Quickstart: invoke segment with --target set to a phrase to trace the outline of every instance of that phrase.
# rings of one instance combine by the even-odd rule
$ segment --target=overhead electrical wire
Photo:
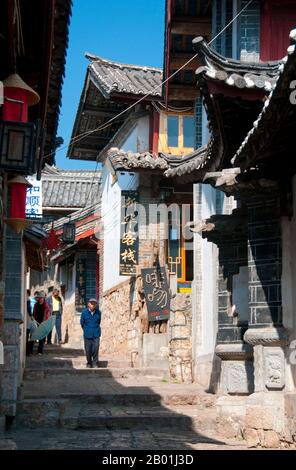
[[[135,102],[115,116],[114,116],[101,126],[89,131],[80,134],[70,140],[67,146],[60,147],[55,151],[57,152],[62,150],[68,147],[71,143],[76,142],[93,133],[104,129],[121,116],[130,110],[150,96],[155,91],[160,88],[164,85],[178,73],[182,70],[191,62],[198,57],[198,53],[196,53],[174,72],[168,77],[158,85],[151,89],[151,91],[143,96]],[[254,0],[250,0],[237,14],[212,40],[207,44],[211,45],[241,14]],[[54,154],[55,150],[44,157],[44,159]]]
[[[56,152],[60,151],[66,148],[73,143],[77,142],[81,140],[87,136],[93,133],[104,129],[110,126],[113,122],[143,101],[147,98],[151,96],[153,92],[160,88],[164,85],[196,58],[198,57],[198,53],[196,53],[174,72],[168,77],[158,85],[151,89],[151,91],[140,98],[115,116],[114,116],[101,126],[89,131],[80,134],[70,140],[68,146],[59,147]],[[249,2],[236,14],[234,18],[227,23],[224,28],[223,28],[210,40],[208,44],[210,45],[231,25],[254,0],[249,0]],[[55,150],[44,157],[45,158],[49,157],[55,153]],[[95,171],[97,171],[98,165],[97,157],[96,159],[97,163]],[[88,193],[87,202],[89,198],[89,194]]]

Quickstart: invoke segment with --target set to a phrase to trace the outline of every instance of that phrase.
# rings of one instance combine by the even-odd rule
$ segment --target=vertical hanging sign
[[[144,293],[146,301],[148,313],[148,318],[149,322],[169,319],[170,311],[170,292],[166,272],[164,267],[155,267],[151,268],[146,268],[141,270],[143,282]]]
[[[138,234],[138,212],[137,208],[138,198],[138,191],[122,191],[121,203],[121,228],[120,251],[120,270],[119,274],[129,276],[136,274],[136,267],[138,264],[138,251],[139,247]]]
[[[76,297],[75,301],[76,307],[77,310],[81,310],[85,308],[87,303],[86,298],[86,263],[84,259],[78,259],[76,263]]]
[[[43,215],[42,206],[42,182],[37,180],[35,176],[29,176],[26,178],[32,186],[27,189],[26,202],[26,219],[42,219],[42,213]]]

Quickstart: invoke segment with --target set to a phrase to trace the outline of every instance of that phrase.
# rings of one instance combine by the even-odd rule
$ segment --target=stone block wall
[[[2,378],[2,387],[1,402],[3,413],[7,416],[15,416],[18,391],[22,378],[22,346],[24,342],[24,336],[26,333],[23,323],[25,318],[24,305],[25,290],[24,289],[24,275],[23,252],[22,236],[17,234],[7,227],[5,231],[5,280],[4,319],[4,362]],[[20,336],[23,335],[23,340]]]
[[[165,240],[161,239],[161,232],[162,228],[154,212],[154,218],[149,218],[151,203],[156,207],[160,203],[158,193],[153,191],[155,181],[150,177],[146,175],[140,184],[139,195],[139,203],[144,210],[139,210],[139,264],[137,270],[137,275],[129,278],[108,290],[103,292],[101,301],[102,313],[102,330],[101,353],[108,355],[117,354],[125,356],[136,365],[141,365],[143,360],[143,349],[142,345],[144,333],[151,333],[160,334],[166,332],[166,326],[160,322],[156,325],[148,325],[148,316],[144,296],[141,277],[141,269],[152,267],[158,262],[163,266],[165,262]],[[101,267],[103,258],[103,242],[100,247]],[[104,281],[102,277],[101,282],[104,286]]]
[[[109,356],[115,355],[131,360],[133,364],[138,365],[141,356],[142,338],[142,331],[141,320],[137,306],[136,281],[132,278],[119,284],[108,291],[104,292],[102,302],[102,319],[101,324],[102,334],[100,350],[101,354]]]
[[[62,320],[62,339],[70,346],[74,348],[83,348],[83,333],[82,329],[80,325],[80,313],[77,313],[75,307],[75,294],[73,293],[71,297],[66,300],[64,304],[64,308]]]
[[[193,380],[192,345],[192,309],[191,294],[178,294],[171,300],[171,312],[169,324],[169,358],[170,376],[172,380],[176,380],[180,382],[191,383]]]

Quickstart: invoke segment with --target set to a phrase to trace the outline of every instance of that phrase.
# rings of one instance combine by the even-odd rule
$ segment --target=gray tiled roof
[[[264,155],[263,150],[265,146],[271,144],[272,130],[275,129],[279,132],[279,121],[284,122],[286,116],[290,127],[295,117],[295,105],[291,100],[291,89],[290,85],[295,78],[296,68],[296,28],[290,32],[290,39],[292,43],[287,50],[287,56],[281,60],[278,70],[278,77],[276,82],[265,101],[263,108],[256,120],[232,159],[232,163],[244,170],[252,166],[256,160],[259,161],[260,154]]]
[[[199,58],[203,65],[197,69],[196,73],[198,81],[201,82],[204,77],[215,82],[222,82],[229,87],[241,89],[245,88],[261,90],[269,92],[273,87],[276,81],[278,74],[279,61],[265,62],[257,62],[253,63],[240,61],[228,58],[225,58],[209,47],[207,43],[203,37],[196,37],[193,42],[194,46]]]
[[[108,152],[108,157],[114,170],[132,170],[134,169],[161,170],[163,171],[169,168],[167,160],[161,155],[155,156],[149,152],[139,153],[135,153],[130,151],[126,152],[115,148],[111,148]]]
[[[108,152],[108,157],[114,171],[124,170],[128,171],[139,170],[148,170],[163,174],[169,178],[182,176],[191,173],[196,170],[202,170],[207,166],[211,159],[211,154],[209,151],[209,146],[204,146],[181,158],[167,154],[161,153],[157,155],[147,152],[141,153],[127,152],[114,148],[110,149]]]
[[[83,208],[82,208],[74,212],[69,216],[60,218],[54,221],[54,229],[57,230],[61,229],[65,223],[70,222],[79,222],[80,220],[87,219],[91,216],[97,216],[91,220],[86,222],[82,225],[78,225],[76,229],[76,236],[83,232],[89,229],[89,228],[93,228],[97,224],[100,219],[101,207],[100,203],[96,203]],[[48,223],[50,224],[45,225],[45,228],[48,232],[52,227],[52,223]]]
[[[86,56],[92,62],[89,66],[90,76],[95,84],[106,98],[110,98],[112,93],[139,95],[144,95],[148,94],[160,100],[162,92],[162,70],[157,68],[152,67],[124,64],[107,60],[87,53]]]
[[[54,168],[46,167],[42,174],[42,185],[43,207],[50,208],[76,208],[78,209],[84,207],[86,203],[90,204],[99,200],[100,194],[101,171],[93,172],[81,170],[76,171],[66,170],[61,170]]]

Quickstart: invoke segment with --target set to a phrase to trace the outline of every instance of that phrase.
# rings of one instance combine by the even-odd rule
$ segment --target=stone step
[[[74,404],[66,400],[59,399],[45,401],[27,400],[23,401],[19,406],[16,424],[19,427],[34,428],[38,425],[38,428],[59,427],[59,428],[92,430],[101,429],[130,429],[134,430],[141,429],[167,429],[176,428],[182,430],[190,431],[213,430],[216,426],[216,411],[214,408],[210,409],[200,409],[193,405],[185,405],[181,406],[171,405],[164,406],[147,404],[143,407],[138,404],[133,406],[129,405],[114,406],[109,404],[106,406],[99,404]]]
[[[65,356],[51,357],[48,355],[42,359],[38,356],[29,358],[26,365],[27,369],[60,368],[78,368],[82,367],[85,368],[86,364],[86,360],[84,356],[79,356],[76,358],[70,358]],[[99,363],[100,368],[131,368],[131,363],[125,360],[114,360],[100,360]]]
[[[246,444],[242,441],[231,439],[227,439],[220,436],[215,432],[186,432],[177,428],[144,430],[125,430],[121,429],[117,430],[93,430],[89,433],[84,430],[71,430],[60,428],[30,429],[30,431],[21,428],[9,433],[10,442],[5,442],[1,449],[13,450],[15,447],[18,450],[88,450],[96,450],[107,451],[122,450],[129,451],[124,455],[130,455],[132,450],[140,449],[148,451],[147,454],[156,451],[160,455],[163,451],[206,450],[228,450],[232,451],[243,450],[247,450]],[[48,463],[49,452],[47,453],[46,458]]]
[[[56,376],[82,376],[86,378],[88,377],[111,378],[145,377],[155,377],[163,380],[167,380],[169,375],[168,371],[164,369],[154,368],[93,368],[91,369],[85,368],[85,362],[83,368],[67,367],[58,367],[26,368],[24,374],[24,380],[38,380]]]
[[[216,402],[216,397],[213,396],[181,393],[177,394],[156,394],[152,392],[148,393],[134,392],[124,392],[118,393],[88,393],[90,394],[68,392],[60,393],[56,396],[49,397],[45,394],[39,394],[37,398],[35,395],[26,394],[26,398],[18,404],[20,410],[25,409],[32,404],[33,407],[46,408],[49,403],[57,403],[62,404],[67,402],[81,404],[115,405],[138,405],[143,406],[147,405],[174,406],[194,406],[198,409],[209,409],[214,407]]]
[[[44,356],[50,354],[56,354],[70,357],[74,357],[78,355],[81,356],[85,355],[85,352],[81,344],[78,348],[70,347],[63,345],[51,344],[49,345],[45,344],[44,349]]]

